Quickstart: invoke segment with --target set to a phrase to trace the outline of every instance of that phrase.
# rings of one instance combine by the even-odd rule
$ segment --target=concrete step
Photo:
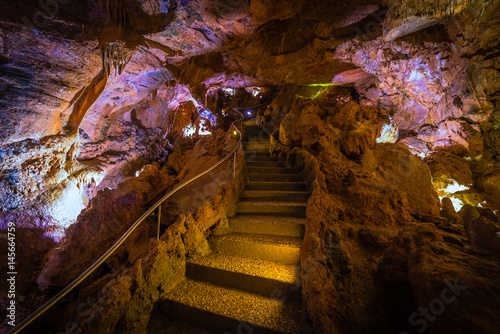
[[[246,153],[255,152],[264,153],[270,156],[269,151],[269,146],[253,146],[251,147],[244,147],[244,149]]]
[[[281,236],[285,236],[302,238],[304,235],[306,218],[265,215],[253,214],[238,214],[233,217],[229,218],[229,224],[232,231],[239,233],[262,234]]]
[[[247,143],[243,145],[245,149],[245,150],[249,151],[253,151],[255,149],[260,149],[264,148],[267,149],[269,148],[269,144],[268,142],[266,143]]]
[[[302,182],[274,182],[252,181],[247,181],[245,184],[245,190],[254,191],[307,191],[307,187],[306,183]]]
[[[300,265],[300,249],[302,242],[301,238],[255,234],[239,233],[230,233],[225,235],[214,236],[211,240],[210,244],[213,251],[231,255],[256,259],[276,262],[284,264]]]
[[[262,152],[248,151],[248,153],[249,153],[256,156],[257,157],[271,157],[269,152]]]
[[[246,139],[244,143],[245,144],[262,144],[269,145],[270,143],[270,139],[269,137],[265,138],[264,137],[260,137],[256,136],[258,137],[251,137]]]
[[[275,262],[259,260],[213,252],[205,256],[189,261],[186,267],[186,277],[193,279],[257,294],[267,297],[275,296],[276,291],[281,291],[280,296],[288,301],[292,300],[296,301],[300,300],[300,266],[280,264]]]
[[[281,216],[305,217],[306,211],[306,202],[282,202],[260,201],[241,201],[237,203],[237,207],[236,212],[239,213],[264,214],[270,215],[273,214]]]
[[[268,153],[269,151],[269,144],[252,144],[250,145],[244,145],[245,152],[246,151],[263,151],[264,153]]]
[[[244,141],[247,143],[265,143],[269,144],[270,142],[270,137],[266,135],[267,136],[262,136],[256,135],[258,136],[250,136]]]
[[[208,330],[215,334],[224,333],[237,333],[274,334],[278,333],[297,334],[301,332],[299,321],[302,312],[298,306],[274,299],[242,291],[219,286],[204,282],[187,279],[169,293],[166,300],[162,301],[165,305],[166,313],[177,321],[181,321],[200,328]]]
[[[246,151],[245,154],[245,158],[247,162],[277,162],[277,160],[273,158],[268,154],[270,153],[262,153],[250,152]]]
[[[267,153],[265,154],[269,155],[269,148],[267,147],[261,147],[263,148],[257,147],[253,147],[251,148],[245,148],[245,152],[248,154],[261,153]]]
[[[297,170],[292,168],[280,167],[259,167],[247,166],[248,168],[248,172],[254,174],[296,174]]]
[[[264,131],[261,127],[257,126],[246,126],[246,131],[249,132],[260,132],[260,131],[264,132]]]
[[[187,324],[171,320],[165,317],[168,311],[165,307],[165,301],[158,301],[155,305],[150,317],[150,320],[146,332],[148,334],[213,334],[213,333],[202,329],[187,325]]]
[[[270,143],[270,137],[268,136],[257,135],[255,136],[247,136],[244,141],[244,144],[257,144],[264,143],[269,145]]]
[[[259,173],[248,173],[248,179],[251,181],[259,181],[282,182],[298,182],[303,181],[304,178],[302,174],[273,174],[269,173],[265,174]]]
[[[306,191],[286,191],[252,190],[244,190],[240,195],[240,201],[273,201],[296,202],[307,202],[310,196],[310,193]]]
[[[258,163],[261,162],[279,162],[269,156],[268,157],[262,156],[258,156],[245,154],[245,159],[247,163],[252,162]]]
[[[258,133],[263,132],[261,133],[266,133],[263,129],[257,126],[247,126],[246,128],[246,132],[249,133]]]
[[[246,130],[246,134],[249,135],[256,135],[265,136],[269,137],[269,133],[267,132],[261,128],[248,128],[247,126]]]
[[[247,161],[247,167],[284,167],[282,162],[277,161],[273,161],[273,160],[271,157],[269,161]]]

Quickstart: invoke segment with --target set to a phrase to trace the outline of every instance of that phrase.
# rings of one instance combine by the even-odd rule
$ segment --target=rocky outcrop
[[[65,315],[84,333],[104,332],[118,330],[125,333],[145,333],[154,303],[184,276],[186,257],[206,254],[208,250],[207,236],[227,226],[227,216],[233,214],[242,180],[232,178],[232,163],[223,167],[178,192],[162,209],[162,225],[160,241],[156,241],[157,213],[145,221],[123,245],[90,280],[86,282],[77,299],[59,307],[66,309]],[[224,133],[220,133],[221,139],[214,144],[208,140],[201,140],[195,146],[183,145],[183,149],[180,173],[176,179],[169,173],[171,167],[160,168],[157,164],[150,165],[142,171],[139,177],[129,179],[113,190],[102,191],[92,201],[90,207],[81,214],[77,223],[71,227],[65,239],[48,254],[48,260],[37,281],[43,286],[64,285],[83,271],[95,260],[138,218],[152,198],[166,187],[171,188],[174,182],[183,182],[207,168],[220,158],[220,153],[226,153],[234,147],[235,141]],[[46,320],[53,325],[64,327],[64,320],[58,321],[49,314]],[[242,170],[244,156],[240,154],[238,160],[238,170]],[[88,299],[96,302],[87,304]],[[172,154],[170,161],[176,160]],[[219,148],[219,143],[225,144]],[[56,308],[55,312],[62,312]]]
[[[471,208],[464,208],[460,213],[465,220],[478,219],[476,227],[477,236],[470,238],[470,224],[455,224],[447,220],[439,224],[416,224],[407,226],[384,252],[383,260],[379,267],[379,275],[388,288],[394,285],[410,285],[416,305],[415,312],[408,312],[406,326],[399,329],[410,332],[428,329],[432,332],[475,332],[494,333],[496,329],[497,315],[491,312],[498,304],[496,297],[500,292],[496,283],[500,274],[498,267],[498,256],[485,255],[472,249],[476,243],[475,238],[491,238],[490,243],[484,243],[483,247],[493,252],[500,243],[500,239],[494,240],[494,229],[489,231],[486,223],[488,218],[498,222],[498,217],[491,216],[492,212],[484,212],[485,216],[471,217]]]
[[[436,44],[413,45],[404,41],[384,42],[379,39],[367,42],[348,41],[337,48],[335,57],[362,67],[369,73],[377,77],[376,88],[367,88],[363,91],[376,90],[379,94],[366,96],[367,102],[376,104],[380,103],[395,109],[394,118],[400,128],[418,130],[424,124],[436,125],[444,121],[448,118],[459,118],[475,111],[478,106],[471,92],[466,90],[467,80],[466,72],[467,64],[458,54],[454,53],[450,44],[445,42]]]
[[[0,170],[2,175],[0,183],[2,185],[0,195],[3,200],[0,209],[0,220],[4,229],[8,221],[15,222],[19,228],[40,228],[58,232],[52,236],[61,235],[61,227],[67,227],[84,207],[82,200],[82,195],[85,188],[92,188],[102,180],[102,170],[81,164],[75,160],[80,148],[79,136],[54,135],[38,140],[30,139],[3,147],[1,154]],[[72,202],[70,206],[66,204]]]
[[[483,313],[473,298],[475,294],[484,295],[488,292],[496,296],[500,293],[494,283],[497,278],[496,268],[490,275],[485,272],[487,266],[498,268],[498,257],[493,254],[500,243],[498,236],[498,217],[491,211],[466,206],[457,214],[450,200],[445,197],[442,210],[431,180],[431,169],[436,178],[443,166],[448,165],[445,173],[451,173],[462,182],[472,179],[470,169],[462,170],[467,161],[452,155],[444,159],[428,160],[430,167],[399,144],[373,144],[356,156],[348,155],[342,148],[342,130],[333,127],[340,124],[342,111],[326,108],[325,100],[333,100],[327,96],[308,102],[296,100],[271,140],[272,152],[292,166],[303,168],[313,192],[308,203],[306,233],[301,253],[302,265],[302,287],[306,308],[317,333],[384,332],[412,332],[425,329],[431,332],[443,332],[447,323],[452,323],[455,330],[492,332],[498,317],[492,315],[488,320],[474,316]],[[490,296],[487,308],[492,311],[497,303]],[[364,108],[349,102],[347,108],[360,111]],[[347,118],[344,127],[360,124]],[[431,162],[442,160],[444,165],[437,165]],[[366,113],[376,118],[378,113]],[[469,302],[473,313],[467,311]]]
[[[182,160],[176,165],[180,174],[171,176],[172,166],[166,166],[162,167],[156,163],[143,169],[139,175],[128,179],[121,183],[114,190],[106,189],[102,190],[90,203],[89,207],[80,214],[76,223],[68,229],[67,234],[58,247],[50,252],[48,256],[48,262],[39,277],[38,282],[43,289],[49,286],[64,286],[93,262],[98,256],[111,246],[116,237],[124,233],[141,215],[148,204],[161,192],[172,187],[174,183],[185,180],[216,162],[219,157],[218,151],[209,153],[205,147],[216,145],[206,140],[199,141],[194,147],[176,146],[181,150]],[[93,249],[90,257],[88,249]],[[96,244],[100,247],[91,247]],[[174,159],[169,159],[172,163]],[[106,220],[106,224],[101,223]]]
[[[117,236],[123,234],[134,221],[142,214],[143,206],[149,202],[162,190],[172,186],[173,178],[164,170],[160,169],[158,165],[153,165],[144,170],[139,177],[125,181],[113,190],[106,189],[99,193],[97,197],[92,200],[88,208],[79,217],[77,223],[68,229],[66,236],[57,247],[48,254],[48,260],[38,279],[39,284],[43,290],[50,286],[65,286],[82,272],[108,248],[112,245]]]
[[[2,102],[1,125],[3,130],[0,135],[0,147],[28,139],[38,140],[44,137],[56,135],[61,131],[71,112],[71,101],[85,83],[89,82],[98,72],[101,66],[99,54],[91,50],[96,46],[92,41],[84,43],[69,39],[63,34],[52,32],[39,32],[35,34],[28,28],[20,24],[10,22],[0,21],[1,42],[0,71],[2,78],[0,89],[2,93],[1,104]]]

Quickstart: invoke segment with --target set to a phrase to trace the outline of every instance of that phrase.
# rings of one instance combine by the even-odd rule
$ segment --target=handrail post
[[[233,178],[236,178],[236,165],[237,151],[234,154],[234,163],[233,174]]]
[[[159,241],[160,235],[160,231],[161,215],[161,203],[158,208],[158,224],[157,237],[157,241]]]

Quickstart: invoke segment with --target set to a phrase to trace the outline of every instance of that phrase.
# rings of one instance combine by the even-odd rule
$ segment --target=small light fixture
[[[238,135],[237,134],[237,131],[233,131],[234,136]]]

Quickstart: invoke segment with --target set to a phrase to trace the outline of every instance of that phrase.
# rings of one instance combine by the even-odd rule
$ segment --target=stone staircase
[[[247,140],[245,146],[248,175],[245,188],[240,197],[236,215],[230,219],[231,233],[212,237],[211,242],[212,254],[188,261],[186,271],[186,280],[177,286],[163,303],[162,313],[167,314],[171,321],[169,330],[163,333],[211,333],[215,334],[266,333],[303,333],[301,326],[300,255],[300,248],[303,239],[306,205],[309,194],[301,174],[294,170],[286,168],[269,156],[269,138],[255,124],[248,124],[247,129]],[[182,323],[182,330],[175,331],[171,325]]]

